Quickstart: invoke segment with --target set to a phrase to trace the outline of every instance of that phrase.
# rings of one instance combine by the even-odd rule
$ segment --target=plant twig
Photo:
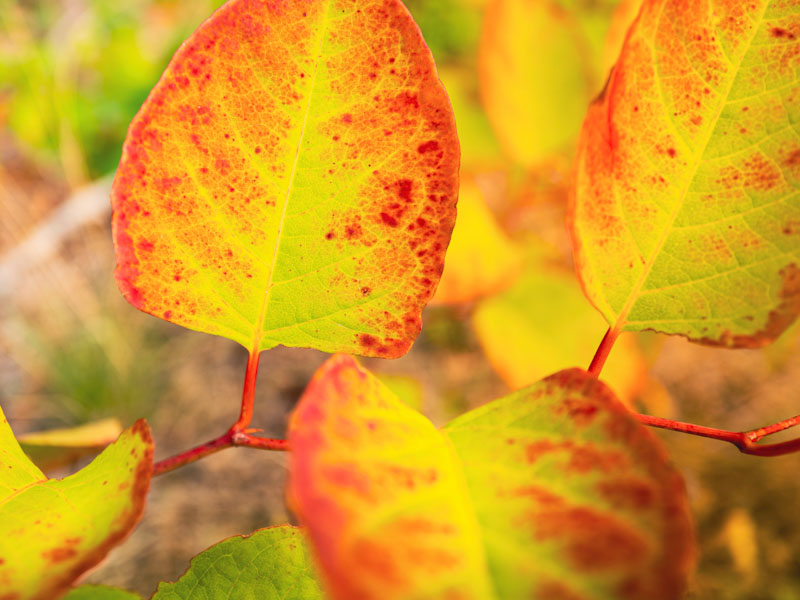
[[[154,466],[153,476],[161,475],[182,466],[189,464],[226,448],[238,446],[243,446],[267,450],[276,450],[285,451],[289,449],[287,440],[257,437],[243,432],[235,432],[232,428],[220,437],[158,462]]]
[[[635,414],[636,418],[645,425],[671,430],[728,442],[734,445],[744,454],[766,457],[778,456],[800,451],[800,438],[778,443],[768,444],[758,444],[757,442],[765,437],[794,426],[800,424],[800,415],[767,426],[744,432],[734,432],[640,414]]]
[[[238,419],[225,434],[189,450],[155,463],[153,475],[155,476],[163,474],[229,447],[242,446],[260,449],[285,451],[289,449],[288,441],[283,439],[265,438],[254,436],[250,434],[261,430],[249,429],[253,414],[254,400],[260,351],[254,350],[249,355],[244,382],[240,415]]]
[[[613,328],[609,328],[602,339],[599,345],[588,369],[588,372],[598,378],[611,350],[620,332],[619,330]]]

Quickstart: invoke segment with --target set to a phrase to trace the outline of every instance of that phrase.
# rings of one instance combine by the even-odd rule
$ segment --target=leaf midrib
[[[269,273],[262,302],[260,306],[255,325],[252,344],[250,350],[250,354],[257,354],[260,350],[261,342],[264,334],[263,328],[269,303],[275,269],[280,245],[281,237],[286,218],[289,201],[291,195],[299,161],[302,145],[311,108],[318,70],[321,58],[329,20],[330,0],[326,0],[323,19],[320,27],[319,40],[315,58],[314,69],[309,86],[307,103],[299,136],[296,147],[294,159],[279,220],[278,219],[272,258],[269,268]]]
[[[708,145],[713,135],[722,112],[729,102],[730,94],[744,60],[749,54],[755,38],[759,31],[769,4],[769,0],[763,3],[761,14],[754,22],[753,30],[747,42],[745,47],[736,63],[731,63],[731,74],[715,115],[706,129],[704,137],[697,146],[692,157],[690,174],[686,178],[686,182],[680,191],[678,201],[670,214],[667,222],[639,277],[629,293],[626,303],[620,311],[612,328],[617,333],[621,332],[627,321],[627,317],[636,302],[640,297],[641,290],[648,277],[670,234],[673,230],[674,223],[684,205],[687,194],[694,180]],[[656,30],[661,21],[665,4],[664,2],[656,21]],[[721,38],[719,48],[723,48]],[[652,67],[657,68],[655,60]],[[653,50],[655,56],[655,44]]]

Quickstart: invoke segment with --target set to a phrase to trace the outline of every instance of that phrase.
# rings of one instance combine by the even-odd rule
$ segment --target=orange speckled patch
[[[435,291],[455,217],[458,183],[459,150],[451,108],[420,32],[399,0],[230,0],[182,45],[131,125],[112,192],[114,238],[117,251],[116,281],[127,299],[143,311],[190,328],[228,337],[256,352],[280,344],[387,357],[405,354],[420,330],[420,312]]]

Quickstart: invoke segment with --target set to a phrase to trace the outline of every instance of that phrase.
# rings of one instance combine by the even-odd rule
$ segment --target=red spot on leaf
[[[421,144],[418,148],[418,152],[421,154],[426,154],[424,153],[435,151],[439,149],[439,144],[436,140],[432,140]]]
[[[393,217],[387,213],[383,212],[380,215],[382,221],[391,227],[397,227],[398,221]]]
[[[794,34],[786,29],[778,27],[773,27],[770,31],[771,35],[776,38],[784,38],[789,40],[793,40],[797,37]]]

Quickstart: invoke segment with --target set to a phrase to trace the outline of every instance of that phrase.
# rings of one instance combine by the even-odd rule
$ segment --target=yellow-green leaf
[[[116,281],[128,301],[146,312],[193,329],[229,337],[254,353],[280,344],[389,357],[404,354],[420,330],[420,312],[435,290],[454,219],[458,184],[458,144],[450,105],[420,32],[399,0],[311,0],[304,2],[230,0],[182,45],[131,125],[112,192],[114,237],[117,251]]]
[[[716,345],[751,348],[771,342],[794,321],[800,308],[800,118],[800,10],[795,3],[764,0],[687,4],[674,0],[646,0],[604,92],[588,113],[581,134],[571,215],[576,261],[585,292],[615,331],[650,329]]]
[[[330,594],[337,599],[434,599],[518,600],[568,598],[578,600],[673,600],[679,597],[693,558],[691,529],[682,479],[668,464],[660,443],[628,413],[606,386],[579,369],[564,371],[521,391],[464,415],[440,431],[397,399],[349,356],[336,356],[320,369],[291,417],[289,433],[292,448],[289,493],[293,507],[307,529]]]
[[[480,519],[486,551],[499,599],[601,599],[674,600],[680,597],[695,556],[687,500],[681,476],[668,464],[665,450],[655,437],[636,421],[605,385],[578,368],[555,373],[530,387],[468,413],[447,425],[443,430],[453,444],[465,469],[472,503]]]
[[[503,147],[511,158],[526,167],[534,165],[554,153],[569,151],[574,144],[587,104],[600,87],[605,76],[601,59],[605,33],[618,0],[605,0],[589,3],[560,0],[493,0],[487,8],[479,53],[479,67],[481,94],[488,116]]]
[[[323,600],[323,595],[312,565],[303,533],[300,529],[287,525],[262,529],[246,536],[235,536],[222,541],[194,557],[188,570],[174,583],[161,583],[151,600]]]
[[[511,389],[518,389],[535,382],[550,373],[573,366],[587,367],[607,327],[602,317],[587,303],[573,274],[558,266],[537,262],[528,266],[524,273],[514,285],[503,293],[480,302],[473,314],[473,323],[479,340],[490,363]],[[644,387],[647,376],[647,365],[632,333],[620,337],[603,370],[602,378],[625,404],[630,405]]]
[[[447,255],[443,274],[434,298],[435,303],[445,304],[469,302],[500,291],[512,284],[520,269],[520,258],[516,249],[496,221],[484,199],[481,191],[472,178],[462,178],[457,221]]]
[[[115,418],[108,418],[71,428],[64,428],[32,432],[21,435],[17,438],[25,454],[41,468],[46,470],[69,464],[79,458],[97,452],[115,440],[123,430],[121,423]]]
[[[62,480],[47,479],[22,452],[0,410],[0,590],[4,595],[0,597],[18,600],[51,600],[84,572],[95,565],[132,530],[142,514],[152,472],[152,442],[147,424],[142,420],[122,433],[119,438],[89,465],[77,473]]]

